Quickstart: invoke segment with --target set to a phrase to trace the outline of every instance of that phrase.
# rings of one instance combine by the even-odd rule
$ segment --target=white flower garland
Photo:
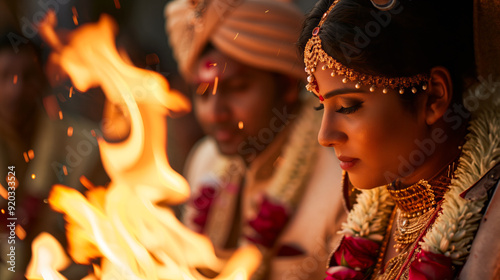
[[[455,179],[451,183],[449,192],[445,194],[442,212],[436,220],[432,228],[423,239],[421,245],[424,250],[450,257],[455,265],[462,265],[467,257],[475,234],[482,216],[480,212],[484,205],[486,198],[474,201],[468,201],[460,197],[461,193],[478,181],[487,171],[500,161],[500,111],[494,102],[485,102],[482,109],[470,123],[467,141],[463,148],[463,154],[459,161],[459,165],[455,173]]]
[[[299,116],[293,125],[289,140],[283,150],[280,162],[283,166],[279,166],[269,185],[269,187],[266,191],[270,197],[291,208],[295,209],[300,200],[306,181],[315,165],[313,160],[316,156],[319,146],[317,140],[317,136],[321,122],[321,114],[313,109],[314,105],[318,101],[311,97],[307,97],[299,113]]]
[[[480,212],[484,205],[486,198],[474,201],[469,201],[462,198],[459,195],[476,182],[491,168],[500,161],[500,111],[496,102],[485,102],[481,109],[470,123],[469,133],[466,137],[467,141],[463,148],[463,153],[459,161],[459,165],[450,186],[450,190],[445,194],[442,211],[420,244],[423,250],[450,257],[454,265],[463,265],[468,255],[475,234],[482,216]],[[365,237],[374,241],[381,242],[386,230],[394,203],[385,186],[369,190],[364,190],[358,195],[356,204],[348,215],[347,222],[343,224],[343,228],[339,233],[354,236]]]
[[[385,186],[384,186],[368,190],[361,190],[361,193],[357,196],[355,204],[349,214],[346,222],[342,224],[342,230],[337,233],[344,234],[351,236],[364,237],[374,241],[380,242],[382,241],[394,206],[394,202],[391,197]]]

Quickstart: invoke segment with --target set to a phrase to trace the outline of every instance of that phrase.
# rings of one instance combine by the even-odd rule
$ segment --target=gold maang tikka
[[[317,94],[321,102],[324,98],[319,93],[317,82],[314,74],[319,63],[324,63],[321,69],[324,71],[330,69],[332,77],[338,76],[343,77],[342,83],[355,82],[355,88],[359,89],[363,85],[369,86],[370,92],[374,92],[377,88],[382,88],[384,94],[388,92],[388,89],[398,89],[400,94],[404,94],[406,89],[411,88],[412,93],[417,93],[417,88],[420,84],[423,90],[427,90],[427,83],[429,79],[429,75],[425,74],[420,74],[409,77],[390,77],[367,75],[347,67],[327,54],[322,47],[322,42],[319,36],[320,30],[330,12],[340,0],[335,0],[329,8],[323,15],[317,27],[312,30],[312,36],[307,43],[305,48],[304,55],[305,70],[308,75],[306,89]]]

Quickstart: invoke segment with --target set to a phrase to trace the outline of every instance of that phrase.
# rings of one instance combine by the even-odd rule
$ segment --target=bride
[[[389,6],[363,0],[320,0],[306,19],[298,47],[303,51],[309,90],[316,96],[324,113],[318,139],[322,145],[334,148],[342,169],[346,172],[345,183],[361,190],[342,230],[344,237],[330,259],[327,279],[500,279],[500,262],[500,195],[495,193],[500,174],[500,92],[492,72],[484,72],[485,64],[498,64],[478,52],[481,44],[474,45],[474,39],[486,38],[473,31],[473,1],[453,1],[411,0],[391,1]],[[498,8],[497,0],[489,3]]]

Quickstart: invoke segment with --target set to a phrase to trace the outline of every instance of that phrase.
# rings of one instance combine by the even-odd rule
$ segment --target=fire
[[[250,246],[240,249],[228,260],[216,258],[212,244],[207,238],[188,229],[178,221],[171,209],[158,206],[159,202],[177,204],[186,201],[190,194],[188,185],[184,178],[171,169],[166,156],[166,116],[169,111],[190,111],[190,104],[186,98],[170,89],[166,80],[157,73],[134,67],[121,57],[114,44],[116,26],[109,16],[102,16],[97,24],[84,25],[63,39],[53,30],[56,23],[53,12],[40,26],[41,35],[55,50],[50,59],[61,66],[67,73],[78,91],[84,92],[93,87],[100,86],[104,91],[108,100],[124,109],[130,118],[131,129],[128,138],[118,143],[106,142],[103,138],[98,139],[103,164],[112,181],[107,188],[96,187],[82,179],[90,189],[84,195],[73,189],[61,185],[54,186],[48,201],[54,210],[64,213],[68,222],[67,231],[69,246],[68,253],[76,263],[88,264],[99,257],[101,261],[100,265],[94,265],[94,274],[87,276],[105,279],[207,279],[199,273],[197,269],[209,269],[220,274],[215,279],[248,279],[260,262],[261,256],[257,248]],[[30,269],[26,274],[28,278],[61,279],[54,276],[61,267],[42,262],[52,250],[34,250]],[[43,248],[53,248],[53,244],[39,245]]]
[[[58,272],[59,271],[63,270],[71,263],[63,248],[54,237],[47,233],[43,233],[37,236],[32,244],[32,250],[33,254],[39,257],[31,261],[27,270],[31,272],[26,276],[31,279],[49,279],[60,280],[67,279]]]

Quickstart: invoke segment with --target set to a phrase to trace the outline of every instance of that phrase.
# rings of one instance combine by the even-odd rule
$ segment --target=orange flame
[[[99,22],[82,26],[63,40],[53,29],[56,24],[54,13],[50,13],[40,27],[41,35],[55,50],[50,59],[61,66],[68,74],[77,90],[83,92],[92,87],[101,86],[109,101],[127,109],[131,127],[129,137],[120,143],[110,143],[101,138],[98,139],[103,164],[112,181],[107,189],[100,187],[91,187],[85,196],[73,189],[63,186],[54,186],[49,197],[49,203],[57,211],[64,213],[68,221],[67,231],[70,255],[76,262],[89,264],[92,259],[101,258],[101,265],[94,265],[94,275],[103,279],[208,279],[200,274],[196,268],[207,269],[220,273],[218,277],[211,279],[247,279],[259,265],[261,256],[257,248],[250,246],[240,249],[227,261],[216,257],[211,242],[205,237],[191,231],[178,221],[171,209],[158,206],[158,201],[174,204],[185,202],[190,194],[188,185],[184,178],[171,169],[166,156],[166,115],[170,111],[186,111],[191,109],[188,100],[180,94],[171,90],[165,79],[157,73],[137,68],[124,61],[114,45],[116,26],[110,17],[102,16]],[[34,252],[35,264],[40,256]]]
[[[44,232],[35,238],[32,244],[32,250],[33,254],[39,257],[31,260],[26,271],[26,277],[29,279],[49,279],[59,280],[67,279],[58,272],[59,271],[64,270],[71,262],[65,253],[62,247],[54,237],[49,234]]]

